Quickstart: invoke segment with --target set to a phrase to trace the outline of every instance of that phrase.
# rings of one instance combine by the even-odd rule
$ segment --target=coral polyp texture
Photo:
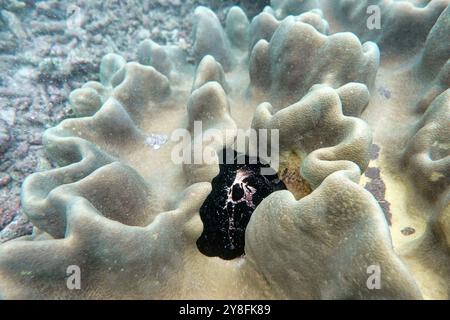
[[[110,53],[101,60],[99,82],[92,80],[70,94],[70,103],[76,117],[67,119],[45,132],[43,139],[48,156],[60,167],[28,176],[22,188],[22,205],[34,228],[32,234],[0,244],[0,298],[7,299],[420,299],[450,299],[450,27],[449,0],[417,1],[284,1],[274,1],[252,20],[237,6],[231,8],[222,23],[212,10],[198,6],[194,15],[192,56],[176,46],[163,46],[147,38],[135,50],[137,61],[129,61],[117,54]],[[81,289],[70,290],[67,269],[75,265],[81,272]],[[365,21],[379,12],[382,28],[369,28]],[[226,152],[231,153],[232,163],[222,161]],[[258,156],[255,163],[248,164],[255,149]],[[275,166],[272,160],[275,152],[279,156]]]

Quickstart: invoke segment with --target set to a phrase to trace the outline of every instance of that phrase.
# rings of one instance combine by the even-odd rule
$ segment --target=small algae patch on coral
[[[362,181],[365,181],[364,188],[370,192],[374,196],[381,208],[389,225],[392,226],[392,215],[390,206],[391,206],[390,202],[386,200],[386,185],[383,180],[381,176],[381,171],[378,164],[378,160],[380,151],[380,147],[376,144],[372,144],[370,152],[371,165],[367,168],[364,174],[365,179]]]
[[[385,198],[386,186],[381,177],[380,173],[380,169],[376,167],[368,167],[364,175],[371,180],[365,184],[365,189],[372,193],[375,198],[382,209],[385,215],[387,222],[392,226],[392,214],[390,211],[390,203]]]
[[[306,196],[312,192],[312,188],[301,174],[301,170],[300,170],[303,159],[298,153],[291,151],[281,156],[281,160],[280,167],[278,173],[281,181],[285,184],[287,189],[293,194],[296,200],[298,200]]]
[[[253,212],[262,200],[275,191],[285,189],[283,182],[279,180],[277,175],[262,175],[259,169],[269,167],[258,159],[249,157],[230,149],[225,149],[220,156],[222,160],[220,166],[220,173],[212,180],[212,191],[201,207],[199,212],[204,225],[203,233],[197,241],[197,247],[204,254],[208,256],[218,256],[224,259],[234,259],[244,254],[245,238],[245,230]]]

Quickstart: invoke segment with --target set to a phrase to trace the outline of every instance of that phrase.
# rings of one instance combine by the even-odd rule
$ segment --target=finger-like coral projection
[[[435,9],[440,11],[429,27],[425,23],[416,29],[418,34],[404,33],[386,25],[380,31],[380,40],[374,40],[381,44],[382,60],[375,82],[376,92],[372,92],[368,106],[363,111],[361,118],[367,121],[372,130],[374,142],[380,150],[371,160],[366,176],[370,179],[376,171],[376,180],[366,181],[366,187],[376,196],[381,206],[389,205],[387,215],[391,223],[390,229],[396,251],[413,273],[425,298],[448,299],[450,293],[448,285],[450,273],[447,267],[449,259],[448,248],[448,229],[446,223],[449,201],[449,177],[450,167],[448,162],[449,150],[448,140],[450,136],[448,117],[449,57],[448,44],[450,19],[448,2],[429,1],[420,8],[418,2],[395,1],[382,3],[405,8],[405,14],[415,12],[423,17],[431,16]],[[398,45],[387,40],[397,32],[399,38]],[[412,39],[417,39],[417,45],[410,46],[406,43]],[[362,5],[356,9],[362,11],[366,9]],[[382,23],[385,16],[381,14]]]
[[[369,158],[369,150],[372,137],[369,129],[366,123],[359,119],[345,116],[342,112],[342,103],[337,90],[326,87],[316,87],[300,101],[274,114],[270,104],[264,103],[257,108],[252,125],[254,129],[266,128],[278,130],[280,139],[279,144],[280,157],[290,153],[297,153],[300,159],[302,154],[306,156],[301,167],[301,174],[313,188],[318,187],[327,175],[342,170],[352,172],[356,179],[367,166]],[[331,131],[324,129],[326,127],[334,128]]]
[[[316,8],[320,5],[318,0],[271,0],[271,5],[275,11],[275,14],[280,17],[284,17],[288,15],[299,14]]]
[[[45,132],[44,141],[47,152],[60,168],[31,175],[23,185],[22,204],[34,227],[34,234],[0,245],[0,298],[165,299],[187,298],[280,299],[411,299],[448,297],[449,272],[428,268],[424,261],[439,254],[441,266],[448,260],[449,233],[448,220],[448,90],[437,90],[421,115],[417,106],[429,88],[424,86],[418,70],[432,64],[428,79],[447,72],[444,43],[436,61],[432,48],[445,34],[449,16],[440,17],[428,38],[425,52],[412,52],[408,66],[399,66],[394,58],[380,64],[380,52],[375,42],[362,42],[350,32],[338,32],[325,19],[329,13],[320,1],[273,1],[276,10],[268,8],[250,22],[240,7],[230,9],[223,28],[214,12],[202,6],[195,11],[193,55],[195,64],[191,65],[182,49],[145,40],[137,48],[137,62],[128,62],[117,54],[107,54],[100,64],[100,82],[90,81],[69,96],[76,118],[67,119]],[[370,164],[378,169],[378,180],[383,181],[385,199],[377,199],[363,187],[367,181],[360,177]],[[433,16],[442,1],[432,1],[422,12],[424,37],[438,18]],[[70,290],[68,272],[72,265],[81,271],[81,290]],[[378,202],[390,201],[392,214],[391,229]],[[256,149],[258,160],[257,165],[236,164],[237,154],[248,160]],[[410,241],[403,240],[399,234],[406,227],[415,228]],[[232,163],[222,161],[224,149],[234,154]],[[297,4],[302,5],[297,16],[286,16]],[[376,157],[371,154],[373,139],[380,148]],[[153,137],[166,137],[154,148]],[[382,5],[401,6],[400,2],[384,1]],[[353,32],[361,24],[349,19]],[[263,167],[271,170],[271,175],[256,172]],[[393,40],[386,34],[381,37],[386,44]],[[359,32],[363,39],[379,40]],[[401,18],[395,33],[404,28]],[[343,1],[337,1],[341,11],[345,9]],[[372,272],[381,278],[373,282]]]
[[[390,0],[368,1],[340,0],[335,2],[335,8],[340,12],[342,21],[345,26],[351,26],[351,30],[363,39],[375,41],[382,47],[409,50],[420,47],[424,42],[429,32],[442,12],[450,4],[449,0],[416,1],[400,1]],[[379,14],[380,22],[379,26],[371,26],[371,21],[368,22],[369,16]]]
[[[369,42],[362,45],[352,33],[340,33],[330,36],[323,35],[310,25],[292,17],[287,17],[279,26],[271,38],[270,42],[263,40],[258,41],[254,47],[250,59],[250,69],[251,87],[257,97],[262,96],[261,100],[270,102],[278,109],[284,107],[297,101],[306,94],[311,87],[316,84],[326,84],[336,88],[351,82],[357,82],[365,84],[370,87],[373,83],[379,63],[379,52],[377,46],[373,43]]]
[[[418,112],[425,112],[426,110],[436,97],[450,87],[450,42],[445,40],[450,37],[450,4],[441,15],[427,37],[424,50],[421,55],[419,63],[416,64],[415,78],[419,79],[426,84],[421,93],[422,96],[417,104]]]
[[[252,21],[250,25],[250,33],[251,37],[250,42],[250,48],[253,48],[258,41],[262,39],[269,41],[281,23],[272,13],[268,12],[263,12],[256,16]],[[293,21],[297,21],[304,22],[314,27],[318,31],[325,35],[329,34],[329,26],[327,21],[323,19],[323,12],[319,9],[315,9],[310,11],[302,13],[297,16],[292,16]]]
[[[419,48],[423,45],[428,34],[445,8],[450,4],[449,0],[416,1],[412,0],[301,0],[271,0],[272,8],[268,7],[266,11],[280,18],[305,12],[314,8],[320,8],[334,17],[336,28],[343,29],[353,32],[364,41],[374,41],[383,49],[396,51],[400,53],[410,50]]]
[[[448,189],[450,182],[450,128],[449,124],[450,118],[450,88],[435,99],[423,116],[417,127],[417,132],[411,139],[406,148],[404,155],[404,160],[405,164],[411,172],[412,177],[415,179],[415,184],[429,197],[435,199]]]
[[[268,280],[276,292],[283,297],[307,299],[374,299],[378,298],[397,299],[415,299],[420,297],[420,292],[408,277],[408,272],[392,249],[387,226],[378,206],[369,193],[361,188],[346,171],[339,171],[328,176],[319,187],[310,196],[298,201],[289,192],[281,191],[263,201],[256,210],[248,226],[246,248],[249,259]],[[358,284],[367,280],[367,275],[362,270],[366,271],[368,266],[376,266],[379,261],[384,261],[380,267],[391,280],[378,291]],[[287,247],[280,244],[294,241],[303,245]],[[264,252],[271,252],[270,263],[263,262],[267,257]],[[362,255],[354,255],[349,253],[361,251],[366,253]],[[355,232],[355,226],[362,228]]]
[[[448,279],[450,275],[449,261],[450,235],[450,152],[450,89],[447,89],[433,101],[415,127],[415,133],[408,142],[404,152],[402,162],[414,185],[414,191],[421,196],[428,207],[426,219],[427,223],[423,235],[411,244],[405,251],[405,256],[416,269],[422,271],[426,269],[438,275],[434,281],[441,281],[438,293],[445,297],[450,291]],[[430,292],[433,288],[427,288]]]

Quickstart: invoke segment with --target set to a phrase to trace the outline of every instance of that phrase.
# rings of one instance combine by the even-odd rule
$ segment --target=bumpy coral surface
[[[95,299],[121,298],[154,299],[162,298],[385,299],[450,298],[450,176],[449,1],[284,1],[275,1],[251,21],[238,6],[230,9],[223,27],[214,12],[204,7],[196,8],[192,65],[182,50],[173,46],[161,46],[149,39],[139,43],[136,62],[128,62],[118,54],[105,55],[100,66],[100,82],[89,82],[71,93],[70,100],[77,118],[68,119],[45,132],[44,141],[48,154],[61,167],[29,176],[24,185],[21,202],[34,228],[33,234],[0,245],[0,299],[70,298]],[[280,162],[274,173],[275,188],[244,166],[233,167],[229,176],[220,160],[223,149],[249,155],[251,150],[267,151],[276,149]],[[381,29],[370,30],[366,25],[369,5],[376,5],[381,15]],[[239,143],[239,134],[265,131],[278,133],[278,140],[268,139],[264,146],[262,136]],[[81,273],[81,289],[72,290],[67,286],[69,266],[78,266]],[[185,149],[191,159],[199,155],[189,148],[197,143],[207,161],[173,161]],[[373,286],[372,270],[378,270],[379,285]],[[223,139],[210,136],[211,129]]]

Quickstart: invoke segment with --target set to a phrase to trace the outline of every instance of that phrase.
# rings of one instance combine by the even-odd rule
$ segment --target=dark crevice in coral
[[[197,242],[197,247],[204,255],[229,260],[236,258],[244,254],[245,238],[245,230],[252,214],[261,201],[273,192],[279,190],[285,190],[286,187],[276,174],[270,175],[261,175],[261,168],[269,168],[268,164],[263,163],[257,158],[251,158],[230,149],[225,149],[219,154],[220,164],[220,172],[212,181],[212,190],[199,210],[204,227],[203,232]]]

